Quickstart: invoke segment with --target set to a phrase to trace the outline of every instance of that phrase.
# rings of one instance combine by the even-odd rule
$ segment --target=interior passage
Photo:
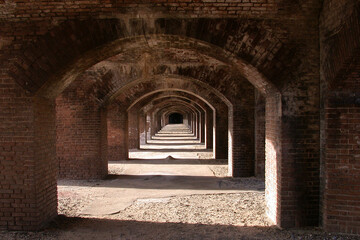
[[[182,124],[167,124],[151,138],[151,139],[147,141],[147,145],[142,146],[142,148],[147,149],[205,149],[205,144],[200,142],[200,140],[196,137],[195,133],[190,130],[189,126]]]
[[[0,0],[0,230],[37,231],[58,217],[58,200],[57,180],[99,180],[109,178],[109,162],[140,162],[147,165],[156,159],[168,163],[192,160],[205,164],[211,160],[227,163],[225,175],[232,179],[258,177],[265,180],[264,196],[266,215],[280,229],[316,227],[328,232],[336,232],[360,235],[360,0],[208,0],[56,1],[52,0],[30,1]],[[158,234],[153,234],[158,239],[171,239]],[[239,196],[231,196],[235,203]],[[220,211],[232,209],[224,206]],[[195,239],[203,239],[196,234]]]
[[[165,158],[169,157],[173,158],[184,159],[212,158],[213,156],[211,151],[206,149],[206,144],[201,142],[201,141],[194,131],[192,131],[189,125],[185,124],[168,124],[163,127],[150,138],[145,143],[140,145],[140,150],[135,149],[129,150],[130,158],[143,159],[148,159]]]

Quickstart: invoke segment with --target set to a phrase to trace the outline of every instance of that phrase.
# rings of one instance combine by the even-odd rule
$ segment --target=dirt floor
[[[109,164],[109,179],[93,181],[78,181],[60,180],[58,188],[59,201],[58,208],[60,216],[42,231],[36,232],[0,232],[0,239],[29,239],[33,240],[44,239],[98,239],[105,240],[128,239],[320,239],[336,240],[341,239],[360,239],[354,236],[324,233],[317,229],[297,230],[281,230],[272,225],[268,220],[265,213],[264,184],[262,180],[254,178],[234,179],[225,177],[227,171],[225,165],[215,161],[209,162],[207,166],[200,164],[199,160],[190,164],[184,161],[176,162],[159,162],[143,164],[139,161],[129,164],[125,162]]]

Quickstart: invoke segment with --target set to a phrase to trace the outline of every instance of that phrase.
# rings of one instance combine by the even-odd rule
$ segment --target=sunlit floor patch
[[[196,160],[137,160],[117,162],[112,162],[109,166],[111,174],[106,180],[87,182],[89,181],[71,181],[63,180],[59,181],[59,202],[68,198],[72,198],[79,201],[79,206],[85,206],[76,210],[71,208],[71,216],[82,216],[103,217],[121,212],[133,204],[138,199],[162,198],[177,197],[204,194],[223,194],[228,193],[251,192],[263,193],[264,185],[263,181],[255,178],[243,179],[232,179],[220,174],[226,172],[226,164],[220,164],[217,162],[205,160],[202,161]],[[64,207],[59,204],[59,209],[63,209],[64,213],[70,214]],[[81,201],[82,197],[86,200],[86,205]]]

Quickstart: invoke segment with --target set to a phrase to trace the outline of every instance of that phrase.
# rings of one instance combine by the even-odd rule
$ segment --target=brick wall
[[[247,94],[246,98],[246,102],[239,102],[234,104],[232,110],[232,123],[229,132],[232,136],[231,137],[231,141],[229,141],[229,145],[232,144],[232,169],[234,177],[247,177],[254,176],[254,168],[255,164],[254,157],[255,156],[254,151],[255,146],[254,137],[254,109],[253,105],[254,101],[254,95]],[[248,93],[253,91],[245,91]]]
[[[115,104],[107,107],[104,111],[107,111],[107,134],[108,148],[107,152],[108,156],[107,157],[109,161],[116,161],[128,159],[128,115],[126,110],[121,106]]]
[[[88,92],[86,88],[86,82],[83,78],[84,82],[76,81],[59,96],[56,100],[56,132],[57,136],[56,149],[57,158],[59,162],[59,178],[77,179],[101,178],[107,175],[107,165],[101,161],[101,139],[100,108]]]
[[[58,22],[68,18],[78,18],[85,17],[90,15],[98,17],[110,17],[117,13],[124,14],[129,14],[140,11],[147,14],[152,9],[156,9],[161,14],[170,14],[178,16],[203,17],[212,17],[216,16],[229,17],[237,17],[241,16],[257,18],[272,16],[276,14],[283,16],[289,15],[293,12],[302,12],[311,15],[318,6],[318,1],[314,0],[309,0],[300,2],[296,1],[272,0],[274,1],[262,0],[251,1],[247,0],[240,0],[236,1],[230,0],[226,0],[219,2],[215,0],[197,0],[193,1],[183,0],[100,0],[91,0],[87,1],[77,1],[73,2],[69,1],[61,2],[46,1],[36,2],[1,2],[0,17],[16,21],[20,21],[24,19],[31,19],[32,21],[53,19],[53,21]],[[29,28],[28,32],[33,32]]]
[[[340,1],[326,0],[321,14],[320,31],[321,60],[322,112],[321,126],[322,146],[322,225],[326,231],[360,234],[360,193],[360,154],[360,130],[359,126],[360,120],[360,49],[360,3],[356,1]]]

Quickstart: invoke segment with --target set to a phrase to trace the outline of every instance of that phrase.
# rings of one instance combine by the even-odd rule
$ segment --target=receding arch
[[[152,120],[150,131],[147,136],[153,135],[160,129],[161,125],[160,121],[155,121],[155,113],[153,109],[156,108],[156,102],[163,102],[168,100],[182,100],[187,102],[195,107],[199,111],[204,115],[203,119],[202,119],[204,127],[202,132],[203,140],[207,149],[214,149],[213,144],[213,137],[214,131],[213,122],[215,121],[213,111],[207,104],[200,99],[195,97],[195,95],[191,95],[185,92],[163,91],[165,92],[157,92],[151,95],[146,97],[139,101],[133,106],[140,111],[151,112],[150,116]],[[135,106],[140,104],[140,106],[138,107]]]
[[[100,43],[91,46],[90,48],[73,55],[71,59],[67,59],[66,63],[59,64],[60,70],[55,73],[42,73],[45,71],[39,71],[42,77],[36,77],[34,73],[26,74],[26,79],[20,76],[24,73],[22,66],[17,65],[11,69],[11,74],[15,80],[23,81],[21,85],[37,96],[43,96],[52,99],[60,93],[82,72],[94,64],[105,59],[117,52],[121,52],[125,48],[137,48],[142,44],[146,44],[150,42],[159,46],[165,46],[166,42],[176,42],[177,46],[183,44],[183,48],[192,48],[195,46],[197,50],[208,54],[211,52],[223,59],[227,60],[239,69],[243,76],[264,94],[270,95],[279,93],[274,84],[267,80],[265,76],[257,69],[253,65],[241,60],[234,54],[230,51],[223,50],[220,46],[216,47],[210,43],[208,43],[186,37],[166,35],[162,36],[156,35],[147,35],[147,38],[141,37],[132,37],[120,39],[118,34],[109,34],[110,38],[105,41],[99,41]],[[277,120],[281,115],[281,99],[274,97],[275,100],[279,100],[280,110],[275,115]],[[40,62],[34,62],[34,72],[41,69]],[[33,84],[29,84],[32,74],[34,75],[34,81],[38,79],[43,79]],[[280,141],[272,141],[274,145],[281,144]],[[158,38],[163,39],[163,45],[159,44]],[[273,148],[280,153],[282,148]],[[111,23],[112,26],[116,26],[116,24]],[[42,81],[48,79],[45,83]],[[277,175],[274,178],[279,179]],[[276,191],[280,191],[277,187]],[[274,216],[278,216],[276,212]],[[275,222],[279,222],[277,218]],[[47,61],[46,56],[44,61]],[[32,87],[26,87],[28,85]],[[272,194],[276,195],[277,193]]]
[[[23,46],[23,51],[32,57],[32,62],[27,65],[33,65],[34,71],[28,74],[16,59],[11,64],[10,74],[23,87],[34,93],[41,89],[39,94],[49,97],[55,96],[83,71],[93,65],[128,48],[164,46],[172,45],[187,48],[192,48],[196,47],[198,51],[214,55],[233,64],[239,68],[244,76],[263,92],[272,85],[256,68],[267,65],[267,69],[260,70],[270,76],[274,75],[268,69],[273,69],[278,76],[289,64],[277,59],[287,59],[286,55],[294,52],[273,33],[267,30],[263,22],[252,20],[225,20],[224,24],[235,24],[239,21],[239,33],[245,33],[249,30],[241,27],[244,23],[252,25],[261,32],[260,38],[271,39],[277,47],[269,51],[264,47],[266,54],[262,56],[278,54],[277,58],[260,58],[243,48],[237,48],[245,39],[238,39],[228,33],[224,32],[223,38],[229,41],[223,42],[212,41],[217,38],[209,31],[206,36],[195,35],[190,31],[185,31],[184,25],[193,28],[199,25],[211,25],[211,20],[201,21],[194,19],[171,22],[180,26],[177,36],[174,31],[168,28],[162,28],[160,22],[168,22],[168,19],[149,19],[157,29],[156,34],[145,27],[142,31],[130,31],[125,21],[120,19],[91,19],[79,21],[68,21],[55,28],[45,36],[40,38],[37,43]],[[64,38],[64,34],[77,37],[68,37],[69,41],[59,44],[58,40],[60,36]],[[52,70],[55,66],[61,69],[54,74]],[[94,37],[88,39],[87,34],[92,32]],[[47,53],[39,59],[39,52]],[[240,59],[242,56],[253,64]],[[63,52],[72,53],[67,56],[62,55]],[[29,59],[19,55],[19,59]],[[43,73],[37,77],[36,72]],[[223,30],[219,29],[217,35]],[[96,30],[100,33],[95,34]],[[39,60],[34,62],[33,59]]]
[[[137,114],[143,116],[139,120],[139,133],[132,134],[129,138],[132,143],[140,142],[140,145],[146,143],[145,139],[150,140],[146,122],[144,121],[144,117],[148,118],[147,112],[156,109],[155,113],[153,115],[159,112],[157,118],[162,119],[164,124],[166,124],[159,114],[162,115],[164,111],[172,111],[175,107],[179,113],[180,111],[184,116],[188,112],[196,113],[196,108],[191,106],[191,104],[178,99],[170,99],[172,100],[158,102],[158,103],[153,105],[152,108],[147,110],[148,111],[143,111],[144,107],[140,105],[141,109],[134,107],[128,110],[128,116],[132,116]],[[133,117],[132,120],[129,119],[129,127],[128,125],[129,130],[134,128],[135,119]],[[162,128],[165,125],[161,125]],[[131,147],[135,147],[133,144]],[[137,138],[140,136],[140,139]],[[161,129],[156,129],[159,130]]]

